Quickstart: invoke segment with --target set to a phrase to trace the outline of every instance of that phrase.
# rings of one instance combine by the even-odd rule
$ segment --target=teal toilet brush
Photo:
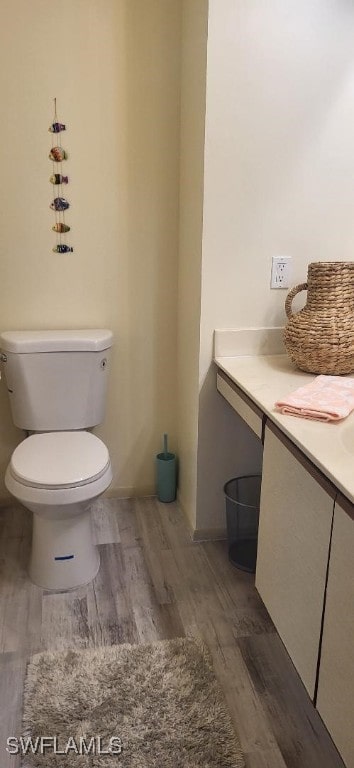
[[[163,440],[163,452],[156,455],[156,472],[157,494],[159,500],[166,503],[174,501],[176,497],[176,456],[168,451],[168,436],[165,432]]]

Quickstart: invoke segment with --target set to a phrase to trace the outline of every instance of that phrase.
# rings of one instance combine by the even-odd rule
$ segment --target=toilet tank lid
[[[83,330],[53,330],[31,331],[11,331],[3,332],[0,336],[0,349],[6,352],[20,353],[24,354],[28,353],[47,352],[86,351],[101,351],[110,348],[113,343],[113,335],[111,331],[107,329],[85,329]]]

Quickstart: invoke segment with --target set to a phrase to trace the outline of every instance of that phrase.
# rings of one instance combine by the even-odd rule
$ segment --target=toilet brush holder
[[[171,453],[167,450],[167,436],[165,433],[164,438],[164,448],[163,452],[157,454],[156,459],[156,476],[157,494],[159,501],[167,503],[172,502],[176,499],[176,483],[177,477],[176,462],[176,458],[175,454]]]

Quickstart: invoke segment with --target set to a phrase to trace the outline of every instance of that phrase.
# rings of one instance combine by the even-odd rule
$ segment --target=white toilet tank
[[[0,348],[2,355],[2,371],[5,377],[10,399],[13,420],[16,426],[29,431],[54,431],[84,429],[100,424],[104,417],[110,351],[113,341],[112,331],[104,329],[91,330],[35,331],[13,331],[5,332],[0,335]]]

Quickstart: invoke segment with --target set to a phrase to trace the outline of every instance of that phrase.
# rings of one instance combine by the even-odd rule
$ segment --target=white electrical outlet
[[[272,259],[271,282],[271,288],[280,289],[288,288],[290,284],[291,278],[292,257],[288,256],[273,256]]]

